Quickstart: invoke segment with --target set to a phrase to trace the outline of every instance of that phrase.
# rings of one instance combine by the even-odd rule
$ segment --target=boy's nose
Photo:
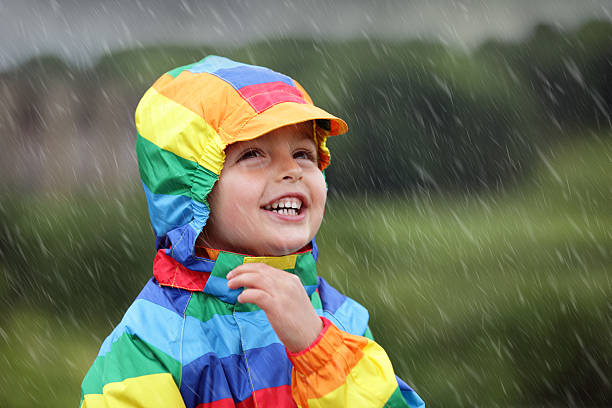
[[[302,180],[302,171],[300,167],[298,166],[294,166],[283,173],[283,180],[290,181],[298,181]]]
[[[283,180],[292,181],[299,181],[303,178],[302,177],[301,175],[295,175],[293,174],[289,175],[290,174],[283,176]]]
[[[302,179],[303,175],[302,169],[300,165],[292,158],[289,159],[285,160],[284,159],[280,165],[279,175],[283,181],[298,181]]]

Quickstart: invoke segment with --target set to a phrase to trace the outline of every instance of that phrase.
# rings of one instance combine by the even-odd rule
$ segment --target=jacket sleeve
[[[328,407],[400,407],[419,408],[424,407],[424,403],[417,394],[394,374],[390,360],[382,347],[369,338],[350,334],[340,330],[327,319],[322,317],[324,328],[312,345],[303,351],[296,353],[286,352],[293,364],[292,375],[292,396],[300,408]],[[365,336],[371,335],[367,329]]]
[[[177,386],[180,377],[180,366],[178,362],[162,351],[133,334],[126,331],[118,335],[111,335],[105,342],[99,354],[83,381],[80,408],[115,407],[129,408],[142,407],[186,407]]]

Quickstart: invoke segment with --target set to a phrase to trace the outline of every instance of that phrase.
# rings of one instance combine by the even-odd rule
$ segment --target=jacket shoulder
[[[185,312],[185,310],[190,299],[191,293],[185,290],[177,288],[173,288],[159,285],[155,278],[151,278],[144,287],[135,300],[145,300],[182,316]]]
[[[326,317],[340,329],[354,335],[363,336],[368,327],[369,313],[366,308],[354,300],[340,292],[321,277],[319,279],[318,290],[322,305],[323,312],[323,316]]]
[[[116,342],[123,336],[137,337],[175,359],[179,360],[179,341],[180,329],[183,325],[184,311],[190,297],[189,292],[183,290],[159,286],[155,280],[150,279],[135,300],[130,306],[119,323],[105,340],[100,349],[99,356],[104,355],[111,350]]]
[[[85,377],[81,386],[82,398],[99,398],[97,397],[87,397],[91,394],[100,395],[105,393],[105,387],[110,384],[120,384],[121,389],[128,389],[133,382],[142,388],[151,384],[164,384],[170,394],[177,396],[175,388],[180,381],[181,368],[180,339],[184,317],[183,313],[190,296],[189,292],[161,287],[152,278],[125,313],[121,321],[104,341],[94,362]]]

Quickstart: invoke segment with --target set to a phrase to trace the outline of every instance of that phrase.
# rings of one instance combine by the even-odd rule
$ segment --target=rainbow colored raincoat
[[[225,147],[233,142],[255,138],[282,126],[313,120],[321,170],[329,164],[329,154],[325,142],[327,137],[347,132],[347,126],[342,120],[314,106],[306,91],[293,79],[268,69],[236,62],[211,55],[202,61],[167,72],[145,93],[136,111],[137,149],[140,172],[158,248],[153,267],[153,276],[127,311],[123,319],[104,342],[91,368],[83,380],[81,407],[187,407],[192,408],[263,407],[423,407],[424,403],[413,390],[395,375],[386,353],[373,339],[368,328],[368,313],[365,308],[337,291],[316,273],[317,248],[314,242],[302,252],[281,257],[252,257],[221,251],[199,252],[194,244],[210,213],[206,198],[219,176],[223,164]],[[237,303],[238,290],[228,290],[225,275],[244,262],[262,262],[298,275],[324,325],[322,332],[310,347],[298,353],[289,353],[279,340],[261,309],[254,305]]]

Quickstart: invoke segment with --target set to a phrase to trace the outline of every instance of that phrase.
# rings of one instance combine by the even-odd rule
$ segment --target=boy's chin
[[[287,245],[286,243],[277,245],[269,245],[265,247],[258,248],[254,251],[253,256],[283,256],[306,251],[312,248],[311,241],[313,240],[309,240],[305,243],[299,242],[292,245]]]

